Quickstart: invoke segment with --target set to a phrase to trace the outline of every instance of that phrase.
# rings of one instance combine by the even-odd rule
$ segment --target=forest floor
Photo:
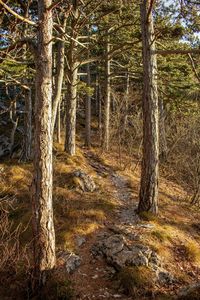
[[[68,250],[75,252],[81,259],[81,266],[72,274],[67,276],[71,283],[75,299],[159,299],[171,299],[181,288],[200,280],[200,256],[199,252],[200,244],[200,211],[194,207],[190,207],[187,194],[181,186],[164,178],[160,178],[159,207],[159,216],[154,218],[150,215],[146,215],[136,226],[137,217],[135,210],[138,202],[138,192],[140,173],[139,166],[133,172],[129,169],[124,170],[120,167],[117,152],[102,154],[98,147],[93,147],[90,151],[79,145],[76,156],[70,157],[62,151],[63,145],[56,144],[54,148],[54,211],[57,252]],[[113,268],[101,257],[94,257],[90,251],[93,246],[104,233],[112,231],[113,226],[125,228],[127,224],[131,233],[139,237],[141,243],[153,249],[163,258],[165,267],[177,280],[167,285],[156,285],[151,288],[151,293],[145,295],[139,289],[134,295],[125,295],[123,287],[120,283],[120,278]],[[0,163],[0,197],[13,197],[14,201],[9,209],[9,219],[12,223],[12,228],[16,228],[17,225],[22,224],[19,240],[23,248],[31,242],[31,220],[30,187],[32,175],[32,164],[21,164],[15,158]],[[17,264],[22,257],[15,259],[15,265],[8,264],[10,271],[1,277],[0,299],[18,299],[5,296],[8,291],[4,285],[10,285],[10,295],[16,295],[17,284],[19,289],[23,285],[17,275],[19,271]],[[94,192],[84,192],[78,185],[72,175],[75,170],[82,170],[93,178],[97,187]],[[81,246],[77,246],[76,239],[84,237],[85,241]],[[16,282],[13,282],[13,267],[16,274]]]

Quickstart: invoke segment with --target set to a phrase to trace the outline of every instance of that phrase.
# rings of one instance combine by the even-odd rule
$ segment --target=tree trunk
[[[158,103],[157,80],[157,62],[156,55],[151,52],[155,50],[155,41],[152,12],[151,14],[150,9],[149,0],[142,0],[141,9],[142,45],[143,43],[143,70],[144,74],[143,91],[143,154],[140,189],[138,211],[141,212],[151,212],[156,214],[158,210],[157,202],[158,188],[158,172],[159,150],[158,112]]]
[[[105,93],[105,97],[104,116],[104,128],[103,145],[103,149],[107,151],[109,150],[109,145],[110,127],[110,110],[111,96],[110,77],[110,59],[109,55],[110,47],[110,43],[109,35],[107,36],[106,49],[106,76]]]
[[[102,143],[102,101],[101,88],[99,84],[98,91],[98,126],[99,136],[100,146]]]
[[[38,2],[38,13],[39,17],[38,28],[38,41],[36,63],[36,95],[35,118],[35,142],[34,165],[33,196],[32,194],[33,214],[34,246],[35,273],[37,284],[41,285],[45,284],[47,270],[49,271],[54,268],[56,259],[55,254],[55,236],[53,218],[52,195],[52,42],[52,12],[47,8],[52,4],[52,0],[42,0]]]
[[[64,65],[65,49],[64,42],[60,41],[58,43],[58,53],[56,62],[57,64],[57,69],[55,81],[55,93],[53,99],[52,118],[52,133],[53,135],[55,125],[57,112],[59,104],[59,103],[61,100],[62,89],[64,73]]]
[[[25,79],[22,82],[28,87],[24,89],[25,98],[24,117],[24,127],[23,142],[22,153],[21,151],[20,161],[26,162],[30,160],[31,159],[32,149],[32,101],[31,88],[29,85],[29,80],[27,79],[29,76],[29,70],[25,70],[24,75]],[[24,16],[27,20],[29,17],[29,4],[31,3],[28,3],[25,10]],[[28,24],[25,23],[23,24],[24,28],[24,36],[28,36]],[[24,56],[24,60],[27,60],[27,45],[25,44],[24,43],[23,48],[25,53]]]
[[[76,141],[76,121],[77,99],[77,92],[78,70],[78,64],[76,54],[76,48],[77,44],[75,40],[77,39],[77,32],[76,27],[79,13],[78,10],[78,1],[73,0],[73,13],[71,25],[71,35],[72,39],[70,41],[70,48],[68,52],[68,91],[66,99],[66,121],[65,144],[65,151],[71,156],[75,155],[76,147],[75,143]]]
[[[13,127],[11,131],[10,139],[10,143],[9,147],[10,157],[12,156],[14,145],[15,139],[15,135],[18,124],[19,119],[17,116],[15,122],[13,119],[12,121]]]
[[[85,144],[88,149],[91,145],[91,97],[89,93],[87,95],[85,107],[85,128]],[[88,62],[87,67],[87,84],[88,88],[90,87],[91,83],[90,69],[90,65]],[[88,59],[89,57],[89,49],[88,51]]]
[[[77,78],[78,68],[77,64],[71,64],[71,68],[68,73],[69,78],[68,89],[67,97],[66,102],[66,128],[65,147],[65,151],[70,155],[75,155],[76,147],[75,143],[76,141],[76,116],[77,96]]]
[[[129,74],[127,71],[126,84],[125,98],[125,102],[124,117],[123,132],[123,138],[125,138],[125,134],[127,125],[128,111],[128,107],[129,93],[129,89],[130,81]]]
[[[95,88],[95,115],[98,116],[99,98],[99,77],[98,73],[97,73],[96,73]],[[98,72],[98,70],[96,71]]]
[[[60,143],[61,143],[61,101],[59,101],[57,111],[57,142]]]
[[[166,135],[165,124],[165,114],[163,102],[162,96],[159,100],[159,116],[160,116],[159,120],[159,124],[160,130],[159,130],[160,150],[160,158],[162,161],[166,161],[167,157],[167,153],[168,151]]]
[[[21,156],[20,160],[23,161],[28,161],[31,159],[32,149],[32,104],[31,89],[26,89],[25,92],[25,102],[24,121],[24,136],[23,147]]]

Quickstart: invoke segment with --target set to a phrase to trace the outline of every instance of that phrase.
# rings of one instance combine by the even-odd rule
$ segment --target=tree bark
[[[52,134],[53,134],[55,126],[57,112],[59,104],[59,103],[61,100],[62,89],[64,73],[64,65],[65,65],[64,61],[65,53],[65,49],[64,42],[60,41],[58,43],[58,53],[56,62],[57,64],[57,69],[55,81],[55,93],[53,99],[52,118]]]
[[[78,66],[75,64],[71,64],[71,68],[69,72],[68,71],[69,78],[68,89],[66,103],[66,129],[65,146],[65,150],[68,154],[72,156],[75,155],[76,149],[76,117],[77,97],[77,80]]]
[[[165,124],[165,113],[163,101],[162,97],[160,97],[159,102],[159,129],[160,127],[159,133],[160,147],[160,160],[165,161],[166,161],[167,157],[167,153],[168,151],[166,135]]]
[[[85,144],[88,149],[91,145],[91,97],[89,93],[87,95],[85,106]],[[87,66],[87,84],[88,88],[89,88],[91,84],[90,67],[90,63],[88,63]],[[90,55],[89,54],[89,49],[88,52],[88,59]]]
[[[25,76],[24,83],[28,87],[26,88],[24,90],[25,97],[24,118],[24,129],[23,142],[23,146],[21,154],[20,161],[26,162],[30,160],[31,159],[32,149],[32,102],[31,87],[28,88],[29,83],[27,77],[28,79],[28,74],[29,70],[26,70],[24,76]],[[24,15],[27,20],[29,17],[29,7],[30,3],[28,3],[25,8],[25,13]],[[28,24],[24,22],[24,35],[27,36],[28,32]],[[25,43],[23,46],[25,52],[24,59],[27,60],[27,46]]]
[[[57,111],[57,142],[60,143],[61,143],[61,101],[59,101]]]
[[[76,27],[78,16],[78,3],[74,0],[73,3],[73,13],[71,25],[71,33],[70,48],[68,52],[68,91],[66,99],[66,121],[65,144],[65,151],[71,156],[75,155],[76,149],[76,120],[77,100],[77,93],[78,71],[78,66],[79,64],[77,59],[76,50],[77,43],[76,41],[78,33],[77,32]]]
[[[95,115],[98,116],[99,99],[99,75],[100,74],[96,73],[95,86]],[[98,72],[98,69],[97,70]]]
[[[24,136],[23,147],[21,156],[20,160],[23,161],[28,161],[31,159],[32,149],[32,103],[31,88],[25,90],[25,102],[24,121]]]
[[[103,149],[107,151],[109,150],[109,146],[110,128],[110,110],[111,96],[110,77],[110,59],[109,55],[110,49],[110,43],[109,35],[107,35],[106,50],[106,76],[105,93],[105,97],[104,116],[104,128],[103,145]]]
[[[124,117],[123,128],[122,133],[123,131],[122,136],[124,138],[125,138],[125,134],[127,126],[128,112],[128,105],[129,95],[129,91],[130,81],[129,74],[127,71],[126,80],[126,84],[125,99]]]
[[[56,259],[55,254],[55,236],[53,218],[52,195],[52,41],[52,12],[48,9],[52,2],[51,0],[42,0],[38,2],[38,13],[39,17],[38,28],[38,38],[36,64],[36,95],[35,118],[35,142],[34,165],[34,173],[32,201],[33,209],[34,250],[35,268],[35,277],[37,284],[41,285],[45,284],[46,276],[46,272],[54,268]]]
[[[141,9],[141,25],[142,33],[143,55],[143,104],[142,102],[143,110],[143,155],[139,199],[138,212],[151,212],[155,214],[158,212],[157,198],[158,194],[158,173],[159,151],[159,135],[158,124],[159,120],[158,113],[158,102],[157,79],[157,62],[156,55],[152,53],[155,49],[155,40],[152,14],[149,10],[150,0],[142,0]]]
[[[98,128],[99,136],[100,146],[102,143],[102,102],[101,87],[99,82],[98,91]]]

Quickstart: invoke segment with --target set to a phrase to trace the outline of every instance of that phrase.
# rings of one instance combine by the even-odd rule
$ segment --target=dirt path
[[[108,180],[112,187],[113,196],[116,200],[117,207],[114,211],[113,219],[105,222],[103,228],[91,236],[87,241],[85,245],[80,248],[79,254],[82,260],[82,263],[80,267],[72,276],[72,281],[75,283],[76,299],[88,299],[86,300],[95,299],[95,300],[102,299],[121,299],[126,300],[131,299],[123,294],[116,284],[114,268],[108,266],[102,257],[94,258],[91,252],[91,248],[96,242],[100,236],[109,231],[113,230],[114,226],[120,230],[120,227],[126,230],[125,226],[132,226],[133,222],[137,222],[137,217],[134,211],[136,207],[133,203],[132,196],[129,189],[126,178],[122,177],[112,170],[112,168],[102,163],[99,158],[95,156],[92,152],[86,152],[85,155],[87,158],[90,165],[95,171],[98,176],[107,180]]]

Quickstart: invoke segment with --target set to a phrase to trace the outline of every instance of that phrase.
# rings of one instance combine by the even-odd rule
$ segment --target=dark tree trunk
[[[90,94],[88,94],[86,99],[85,110],[85,143],[86,146],[89,147],[91,146],[91,98]],[[89,88],[91,83],[90,70],[90,66],[88,63],[87,68],[87,84]]]
[[[158,190],[158,173],[159,151],[158,110],[157,74],[157,62],[156,55],[151,52],[155,50],[155,40],[152,13],[149,11],[150,7],[150,0],[142,0],[141,9],[142,45],[143,43],[143,70],[144,74],[143,93],[143,155],[141,175],[141,180],[138,210],[140,212],[151,212],[156,214],[158,210],[157,202]]]
[[[32,103],[31,88],[25,90],[25,102],[24,121],[24,136],[23,147],[21,156],[20,160],[23,161],[28,161],[31,159],[32,149]]]

